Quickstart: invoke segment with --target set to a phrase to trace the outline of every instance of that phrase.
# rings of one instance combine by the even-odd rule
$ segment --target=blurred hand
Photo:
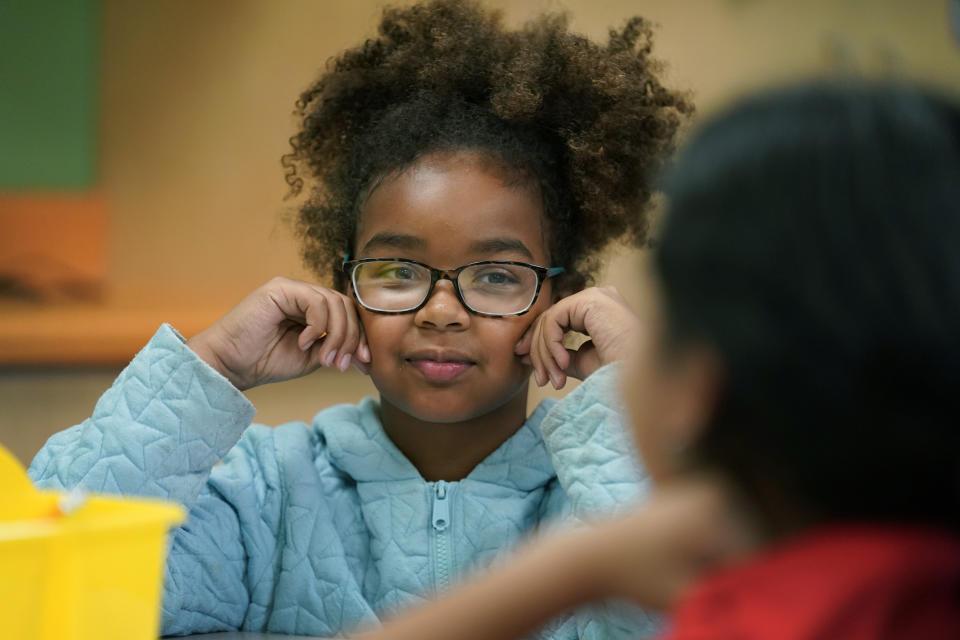
[[[705,573],[742,558],[758,546],[758,538],[732,504],[720,483],[701,480],[684,480],[657,488],[637,510],[597,524],[594,530],[586,532],[587,544],[601,557],[592,563],[601,577],[603,596],[628,599],[648,608],[666,610]]]
[[[217,322],[187,341],[187,345],[240,390],[248,389],[259,385],[303,376],[322,366],[334,367],[344,372],[352,363],[365,374],[370,354],[353,299],[333,290],[305,282],[278,277],[271,280],[251,293]]]
[[[560,300],[541,314],[522,337],[515,349],[516,354],[522,356],[524,362],[532,365],[534,378],[539,386],[544,386],[549,380],[557,390],[565,386],[567,375],[582,380],[607,363],[622,359],[633,352],[638,336],[638,319],[617,290],[613,286],[589,288]],[[564,336],[571,330],[586,334],[591,339],[575,350],[568,350],[563,343]]]

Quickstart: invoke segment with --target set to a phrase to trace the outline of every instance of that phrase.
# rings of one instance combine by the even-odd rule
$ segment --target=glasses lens
[[[462,271],[459,278],[460,289],[466,304],[477,312],[492,314],[506,314],[519,313],[527,310],[532,303],[537,290],[538,278],[536,272],[528,267],[510,264],[491,263],[472,266]]]
[[[429,270],[417,264],[401,261],[377,260],[356,265],[353,275],[353,282],[357,297],[363,305],[374,310],[387,311],[402,311],[415,308],[423,301],[430,287],[431,277]]]

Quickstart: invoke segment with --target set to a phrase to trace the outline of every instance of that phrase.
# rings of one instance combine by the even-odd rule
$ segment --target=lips
[[[405,359],[428,381],[434,383],[447,383],[455,381],[475,366],[476,362],[461,353],[449,351],[425,351],[412,354]]]

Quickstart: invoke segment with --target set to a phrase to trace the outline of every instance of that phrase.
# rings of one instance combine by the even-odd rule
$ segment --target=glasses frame
[[[340,265],[347,277],[354,297],[361,306],[371,312],[389,315],[412,313],[420,310],[429,302],[437,282],[443,279],[451,281],[458,300],[467,311],[476,315],[495,318],[525,315],[537,301],[544,281],[565,272],[565,267],[545,267],[519,261],[504,261],[492,260],[472,262],[453,269],[439,269],[415,260],[404,258],[371,258],[352,260],[348,254]],[[465,300],[459,285],[460,272],[468,268],[485,264],[522,266],[534,271],[537,277],[536,289],[530,303],[521,311],[502,314],[485,313],[472,308]],[[430,271],[431,281],[423,300],[419,305],[403,310],[389,311],[377,309],[367,306],[359,297],[355,280],[356,268],[360,265],[373,262],[399,262],[417,265]]]

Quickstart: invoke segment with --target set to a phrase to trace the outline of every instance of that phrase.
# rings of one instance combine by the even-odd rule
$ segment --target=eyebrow
[[[371,249],[380,247],[410,250],[422,249],[426,247],[426,242],[422,239],[416,236],[405,234],[401,234],[390,232],[381,232],[374,235],[361,249],[359,253],[365,253]]]
[[[470,247],[471,252],[482,254],[493,254],[507,252],[514,252],[519,253],[533,261],[533,254],[523,242],[514,238],[502,237],[480,240],[472,243]]]
[[[426,241],[416,236],[391,232],[381,232],[374,235],[361,249],[359,253],[365,253],[377,248],[393,248],[407,250],[425,249],[427,245]],[[499,237],[480,240],[473,242],[469,248],[471,253],[486,255],[509,252],[519,253],[533,261],[533,254],[526,245],[518,239],[507,237]]]

